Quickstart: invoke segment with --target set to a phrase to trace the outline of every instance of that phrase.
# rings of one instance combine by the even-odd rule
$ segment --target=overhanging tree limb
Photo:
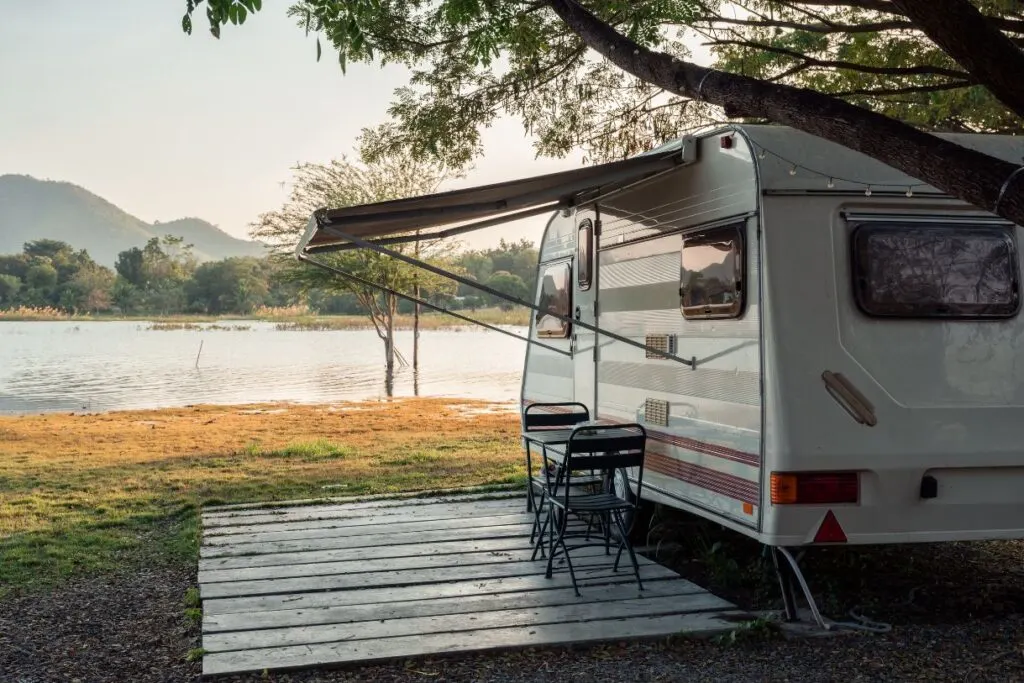
[[[1024,172],[1007,183],[1018,166],[921,131],[901,122],[817,92],[708,69],[644,47],[619,33],[573,0],[548,0],[552,9],[587,45],[626,72],[676,94],[702,100],[750,116],[760,116],[853,149],[924,181],[956,198],[1024,225]]]
[[[821,60],[797,51],[775,46],[743,40],[735,40],[717,39],[703,44],[707,46],[737,46],[780,55],[801,60],[809,67],[816,67],[854,71],[868,74],[901,76],[916,75],[934,75],[963,80],[969,79],[971,75],[965,72],[935,66],[917,65],[906,67],[884,67],[868,65],[845,61]]]
[[[892,0],[893,4],[923,31],[927,36],[970,73],[976,81],[984,85],[1004,104],[1019,116],[1024,117],[1024,92],[1020,78],[1024,70],[1024,53],[1004,34],[993,26],[971,3],[964,0]]]

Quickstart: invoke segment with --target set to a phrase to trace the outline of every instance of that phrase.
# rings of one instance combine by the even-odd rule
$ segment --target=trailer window
[[[577,255],[576,262],[578,286],[581,291],[585,291],[589,289],[591,282],[592,262],[591,258],[592,250],[591,246],[593,237],[593,223],[590,219],[586,219],[579,224],[577,239]]]
[[[538,305],[544,312],[536,311],[536,329],[539,337],[548,337],[563,338],[568,336],[570,323],[548,314],[552,313],[568,317],[570,313],[570,268],[568,263],[563,262],[542,267],[541,288]]]
[[[684,236],[681,254],[681,281],[680,285],[681,307],[684,317],[690,319],[725,318],[738,317],[743,311],[743,277],[744,273],[742,239],[742,226],[733,225],[715,228]]]
[[[860,310],[871,316],[912,318],[1002,318],[1015,316],[1019,308],[1018,258],[1011,228],[996,226],[873,224],[857,227],[852,234],[852,259],[855,297]]]

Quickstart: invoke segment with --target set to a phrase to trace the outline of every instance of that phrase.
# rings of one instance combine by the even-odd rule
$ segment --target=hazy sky
[[[276,209],[287,196],[289,170],[297,161],[318,162],[352,152],[359,129],[384,121],[394,88],[407,82],[401,67],[376,68],[353,64],[343,77],[331,50],[316,64],[314,40],[284,15],[285,2],[269,2],[242,27],[228,26],[219,42],[206,31],[205,16],[198,17],[191,38],[180,30],[183,0],[7,0],[0,28],[0,174],[17,173],[77,183],[146,221],[198,216],[241,238],[259,212]],[[567,169],[578,165],[578,155],[563,160],[537,159],[518,122],[506,121],[485,133],[485,158],[476,162],[476,170],[451,188]],[[499,236],[538,238],[545,219],[536,219],[511,231],[487,230],[485,242],[496,242]]]

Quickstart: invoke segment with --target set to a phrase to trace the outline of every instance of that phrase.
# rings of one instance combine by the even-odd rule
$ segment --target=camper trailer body
[[[596,420],[643,423],[649,434],[642,498],[704,516],[771,546],[795,546],[821,542],[894,543],[1024,537],[1024,316],[1020,314],[1021,229],[856,152],[785,127],[729,127],[676,143],[691,161],[551,216],[543,236],[534,303],[596,327],[596,332],[540,312],[532,316],[528,344],[521,403],[581,401]],[[954,141],[1017,163],[1024,155],[1024,140],[1004,136],[950,135]],[[604,330],[642,343],[647,350],[601,334]]]

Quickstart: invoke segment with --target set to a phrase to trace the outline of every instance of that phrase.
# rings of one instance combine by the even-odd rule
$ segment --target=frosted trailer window
[[[743,309],[743,279],[744,271],[741,226],[732,225],[704,230],[684,236],[681,253],[681,273],[680,292],[682,313],[686,319],[725,318],[739,317]]]
[[[568,262],[563,262],[543,267],[540,284],[541,290],[538,305],[542,310],[564,316],[570,316],[570,268]],[[569,328],[569,323],[540,311],[536,315],[536,329],[539,337],[547,337],[564,338],[568,336]]]
[[[1015,316],[1020,306],[1018,259],[1012,228],[999,226],[973,225],[922,225],[885,223],[859,226],[854,230],[852,238],[852,258],[855,298],[860,309],[870,316],[913,318],[1002,318]]]

